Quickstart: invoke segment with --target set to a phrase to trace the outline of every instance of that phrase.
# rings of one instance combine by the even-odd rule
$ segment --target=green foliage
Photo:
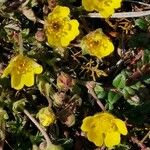
[[[126,78],[124,74],[125,73],[120,73],[122,74],[117,75],[113,81],[113,86],[119,89],[121,89],[125,87],[126,82]]]
[[[106,93],[103,87],[102,86],[97,84],[94,89],[95,92],[98,98],[101,99],[105,97],[106,95]]]
[[[112,110],[114,108],[113,105],[114,104],[119,100],[122,96],[115,92],[111,91],[109,91],[108,94],[108,98],[107,99],[109,107],[109,110]]]
[[[79,150],[82,149],[91,150],[96,149],[95,145],[87,140],[86,136],[82,136],[81,129],[82,120],[86,117],[102,111],[98,104],[96,103],[97,99],[105,106],[106,110],[118,117],[126,122],[128,129],[128,135],[121,138],[121,143],[113,149],[117,150],[132,150],[140,148],[137,144],[132,142],[131,138],[136,136],[139,141],[143,139],[149,130],[150,122],[150,87],[150,33],[150,16],[135,19],[131,18],[111,19],[107,20],[99,18],[89,17],[81,5],[81,1],[73,0],[18,0],[12,0],[12,2],[8,0],[0,0],[0,77],[3,73],[4,69],[8,66],[10,59],[18,54],[20,47],[23,46],[24,54],[43,66],[43,73],[34,77],[35,85],[30,87],[25,86],[22,90],[16,90],[11,87],[11,77],[4,78],[0,78],[0,147],[1,145],[1,140],[4,144],[4,149],[25,150],[40,150],[41,143],[46,143],[45,138],[37,126],[24,112],[25,108],[30,114],[39,124],[39,121],[36,116],[39,110],[44,107],[51,107],[57,119],[55,123],[48,127],[42,127],[49,137],[52,142],[55,146],[47,148],[47,150],[60,149],[70,150],[75,149]],[[45,20],[57,2],[60,5],[70,7],[70,15],[72,19],[77,19],[80,24],[80,35],[65,49],[57,48],[52,48],[47,42],[45,34]],[[115,50],[110,56],[102,59],[87,55],[83,56],[81,52],[80,44],[81,38],[90,32],[98,28],[101,28],[114,44]],[[128,2],[128,5],[122,3],[123,8],[120,8],[119,13],[124,11],[131,7],[135,10],[139,7],[139,10],[145,9],[143,6]],[[61,77],[60,84],[70,88],[66,89],[58,88],[58,83],[57,78],[63,72],[68,75],[65,79]],[[72,114],[75,118],[75,124],[71,127],[67,126],[67,120]],[[150,148],[150,138],[147,138],[143,143],[145,147]],[[56,52],[61,50],[66,51],[63,57]],[[103,76],[95,74],[99,71],[108,75]],[[22,45],[18,36],[21,35],[23,41]],[[87,86],[87,82],[93,83]],[[96,71],[91,70],[96,67]]]
[[[150,24],[150,22],[149,22],[144,18],[140,18],[135,20],[135,25],[142,29],[143,30],[145,30],[145,32],[148,28]]]

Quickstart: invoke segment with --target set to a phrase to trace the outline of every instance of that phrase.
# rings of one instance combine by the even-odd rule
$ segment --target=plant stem
[[[149,137],[150,133],[150,131],[149,131],[140,142],[142,143]]]
[[[136,145],[142,149],[140,150],[146,150],[146,146],[140,141],[135,137],[131,137],[132,142],[136,144],[138,144]]]
[[[95,85],[95,83],[91,81],[92,82],[88,82],[87,81],[86,86],[88,90],[89,94],[93,95],[92,96],[96,101],[96,102],[103,111],[105,111],[105,107],[104,106],[101,102],[97,97],[93,89]]]
[[[19,33],[19,52],[22,56],[23,54],[23,41],[21,33]]]
[[[31,120],[40,131],[44,137],[46,141],[47,145],[48,148],[51,144],[52,146],[52,144],[48,135],[45,131],[44,128],[41,127],[39,123],[38,123],[34,117],[32,117],[30,113],[25,109],[23,111],[27,117]]]
[[[123,12],[115,13],[109,18],[133,18],[134,16],[134,18],[139,17],[147,16],[150,15],[150,10],[146,10],[148,11],[133,12]],[[79,17],[83,17],[98,18],[103,18],[103,16],[102,16],[98,13],[89,13],[88,16],[84,15]]]

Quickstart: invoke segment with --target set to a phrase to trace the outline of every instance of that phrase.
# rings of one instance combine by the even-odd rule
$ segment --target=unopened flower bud
[[[35,34],[35,39],[40,42],[44,41],[45,39],[45,35],[43,31],[37,31]]]
[[[57,78],[57,85],[59,89],[63,91],[67,91],[72,88],[75,83],[74,79],[73,79],[67,74],[63,72],[61,72],[61,73]]]
[[[37,116],[39,119],[41,125],[45,126],[45,127],[50,125],[54,123],[56,119],[55,115],[52,110],[51,108],[47,107],[41,109],[40,110],[37,115]]]
[[[54,99],[53,104],[56,106],[61,106],[63,103],[64,98],[65,100],[65,93],[61,92],[60,93],[58,92],[54,94],[53,97],[53,101]]]

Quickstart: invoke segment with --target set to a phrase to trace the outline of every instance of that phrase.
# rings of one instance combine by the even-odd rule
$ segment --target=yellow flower
[[[55,115],[52,110],[51,108],[47,107],[40,109],[37,115],[37,116],[39,119],[41,125],[45,126],[45,127],[50,125],[54,123],[56,119]]]
[[[83,119],[83,124],[82,122],[81,130],[87,133],[87,137],[89,141],[93,142],[96,146],[100,146],[104,145],[107,147],[112,147],[119,144],[120,142],[120,134],[125,135],[126,135],[128,131],[127,130],[125,123],[121,120],[113,116],[113,115],[106,112],[102,112],[97,114],[96,114],[93,116],[89,116]]]
[[[72,40],[79,34],[79,28],[78,30],[79,25],[78,21],[74,19],[71,20],[69,16],[70,12],[70,9],[68,7],[56,6],[53,11],[49,14],[45,22],[45,29],[48,42],[49,45],[53,47],[67,47]]]
[[[41,65],[38,64],[33,60],[25,56],[21,55],[17,55],[17,56],[11,59],[9,63],[9,64],[4,71],[2,76],[0,77],[7,77],[10,73],[11,77],[11,87],[17,90],[18,90],[22,89],[25,84],[28,87],[32,86],[33,84],[34,86],[34,74],[39,74],[41,73],[43,69]]]
[[[107,36],[103,33],[101,29],[98,29],[94,31],[89,33],[89,34],[84,37],[83,38],[81,42],[82,53],[85,54],[89,54],[93,56],[95,56],[101,59],[102,58],[109,55],[114,51],[114,47],[113,44]]]
[[[94,1],[88,0],[82,0],[82,4],[87,11],[94,11],[94,10],[100,13],[100,15],[101,15],[105,18],[107,18],[111,16],[114,12],[114,10],[121,7],[121,4],[122,0],[92,0]]]

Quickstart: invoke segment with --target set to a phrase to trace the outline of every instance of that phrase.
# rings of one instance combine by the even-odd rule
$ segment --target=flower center
[[[68,21],[66,19],[54,18],[52,19],[47,21],[47,30],[51,36],[53,36],[57,40],[61,37],[65,36],[69,28]]]
[[[90,49],[96,48],[100,45],[100,41],[96,40],[95,40],[92,38],[88,38],[87,41],[87,45],[88,45]]]
[[[56,31],[60,31],[59,30],[61,26],[59,22],[53,22],[52,25],[52,29]]]
[[[32,70],[32,66],[30,64],[29,60],[27,60],[24,58],[19,58],[15,61],[14,68],[16,70],[17,74],[26,74],[27,72],[31,72]]]

